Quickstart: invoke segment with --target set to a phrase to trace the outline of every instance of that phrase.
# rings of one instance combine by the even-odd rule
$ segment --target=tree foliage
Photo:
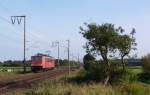
[[[135,38],[133,36],[135,32],[135,28],[131,33],[131,35],[123,34],[124,30],[122,27],[115,27],[115,25],[110,23],[105,23],[100,25],[93,23],[89,24],[85,23],[85,27],[80,27],[81,32],[80,32],[87,41],[85,46],[87,54],[93,54],[97,56],[99,56],[100,55],[103,60],[103,62],[101,63],[105,64],[104,70],[103,70],[106,75],[105,83],[107,84],[111,76],[111,66],[112,66],[110,62],[109,63],[109,58],[113,56],[112,55],[116,54],[116,53],[118,50],[122,59],[122,64],[123,62],[123,58],[129,54],[132,48],[132,46],[136,44],[135,42]]]
[[[121,33],[122,29],[120,28],[115,28],[113,24],[106,23],[101,25],[98,25],[93,23],[91,24],[85,24],[87,28],[88,29],[82,29],[84,28],[80,27],[81,33],[83,36],[83,37],[87,39],[86,48],[88,53],[89,52],[96,54],[101,55],[101,56],[107,65],[109,66],[108,58],[108,54],[110,53],[114,53],[116,50],[117,49],[116,46],[117,39],[116,39],[120,30]]]
[[[118,35],[117,45],[116,45],[119,52],[121,58],[121,62],[123,66],[123,69],[125,69],[124,57],[130,55],[128,54],[132,51],[130,50],[136,50],[136,47],[134,47],[138,44],[135,42],[134,33],[135,35],[135,29],[133,29],[130,34],[130,35],[125,34],[121,34],[123,33],[122,31],[120,35]]]

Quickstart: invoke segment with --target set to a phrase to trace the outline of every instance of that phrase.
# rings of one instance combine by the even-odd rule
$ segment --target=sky
[[[148,0],[0,0],[0,58],[1,61],[10,59],[13,60],[23,60],[23,21],[21,25],[16,24],[12,26],[10,17],[18,15],[26,15],[26,23],[27,41],[26,39],[27,45],[27,59],[30,59],[31,56],[37,53],[48,53],[45,51],[50,51],[51,56],[57,57],[57,47],[52,47],[52,42],[59,41],[60,43],[60,58],[67,58],[67,49],[66,51],[67,44],[66,40],[70,39],[70,50],[72,59],[77,59],[78,54],[81,59],[85,55],[85,51],[83,47],[86,41],[79,32],[80,32],[79,26],[83,26],[83,22],[92,23],[94,22],[99,24],[106,23],[113,23],[116,27],[121,26],[125,29],[128,34],[134,27],[137,30],[135,35],[138,46],[137,45],[137,50],[132,54],[136,53],[140,57],[145,55],[150,52],[150,43],[149,45],[150,39],[149,35],[150,33],[150,1]]]

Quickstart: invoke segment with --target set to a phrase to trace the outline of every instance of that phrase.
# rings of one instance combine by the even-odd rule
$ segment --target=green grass
[[[31,89],[25,90],[27,91],[19,92],[13,92],[12,95],[122,95],[118,92],[115,92],[112,88],[111,86],[106,86],[108,87],[101,85],[103,84],[84,84],[80,85],[76,84],[67,83],[60,81],[62,82],[59,82],[55,80],[48,80],[40,84],[38,85],[40,86]]]
[[[82,84],[78,85],[80,84],[68,83],[63,81],[57,80],[47,80],[35,87],[31,89],[26,90],[22,92],[15,92],[8,95],[150,95],[150,86],[148,85],[137,82],[128,84],[126,84],[118,86],[105,86],[102,84],[98,83]]]
[[[136,66],[132,67],[128,67],[128,71],[133,74],[136,75],[142,73],[143,70],[141,66]]]
[[[110,86],[111,85],[105,86],[100,83],[93,83],[95,82],[89,83],[84,83],[78,84],[74,82],[70,82],[66,81],[66,77],[68,80],[68,76],[67,78],[65,74],[65,76],[58,77],[57,79],[49,79],[37,85],[32,87],[31,89],[15,92],[14,92],[8,95],[150,95],[150,85],[142,83],[137,81],[129,82],[125,82],[120,85],[116,85]],[[135,75],[141,72],[141,69],[139,68],[129,68],[129,71]],[[81,72],[77,72],[79,73],[73,73],[71,77],[70,75],[71,78],[76,76],[77,75],[81,74]]]
[[[0,72],[19,72],[23,71],[23,67],[0,67]],[[27,71],[31,71],[31,67],[26,67]]]
[[[23,67],[0,67],[0,81],[10,80],[20,75],[22,75],[23,69]],[[29,67],[27,67],[27,73],[31,71],[31,68]]]

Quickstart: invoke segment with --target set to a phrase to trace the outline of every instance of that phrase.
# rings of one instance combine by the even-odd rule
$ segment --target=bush
[[[111,84],[118,84],[122,83],[124,79],[127,75],[126,71],[122,70],[124,69],[116,68],[115,68],[111,71],[110,76],[111,76],[110,81]]]
[[[90,79],[91,80],[99,81],[104,80],[107,75],[106,71],[109,69],[107,68],[106,64],[99,62],[101,63],[95,62],[90,63],[93,65],[90,65],[90,68],[87,72],[87,73],[86,77]]]
[[[143,57],[142,59],[143,63],[143,73],[139,74],[139,80],[143,82],[148,83],[150,84],[150,54],[148,54],[148,55]]]
[[[101,60],[97,61],[95,59],[91,54],[88,54],[84,56],[84,69],[86,70],[86,74],[84,80],[93,81],[100,82],[98,81],[104,82],[104,81],[108,74],[109,74],[110,78],[109,82],[112,83],[117,83],[117,82],[119,83],[121,78],[126,74],[126,71],[125,71],[119,67],[119,61],[111,60],[110,63],[110,67],[106,66],[108,65],[106,64],[102,61]]]
[[[84,63],[84,69],[88,71],[89,70],[90,70],[92,65],[94,65],[91,63],[95,62],[95,58],[90,54],[86,54],[83,59]]]
[[[139,81],[150,84],[150,73],[146,72],[144,72],[138,75],[138,77]]]
[[[143,60],[143,68],[144,72],[150,73],[150,54],[146,55],[148,56],[144,56],[142,60]]]
[[[118,83],[122,82],[122,77],[123,79],[125,75],[126,77],[126,73],[127,73],[125,69],[124,71],[121,67],[120,69],[120,62],[116,60],[110,60],[110,66],[109,66],[102,61],[103,60],[96,61],[94,57],[90,54],[88,54],[84,56],[84,68],[86,71],[85,78],[83,80],[100,82],[104,82],[108,74],[110,76],[109,83],[113,84],[114,82],[115,84]]]

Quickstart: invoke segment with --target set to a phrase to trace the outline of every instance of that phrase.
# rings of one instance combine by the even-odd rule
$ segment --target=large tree
[[[103,61],[104,64],[106,65],[104,69],[105,69],[106,76],[105,79],[105,84],[107,84],[111,75],[111,65],[109,61],[109,56],[116,53],[117,55],[116,51],[119,51],[119,55],[120,54],[123,66],[124,69],[125,67],[124,62],[123,60],[125,56],[129,55],[130,52],[136,44],[135,42],[135,38],[133,36],[135,32],[135,28],[131,33],[131,35],[124,34],[124,29],[121,27],[115,27],[114,24],[109,23],[105,23],[100,25],[93,23],[89,24],[85,23],[85,27],[80,27],[81,32],[80,32],[83,36],[83,37],[87,39],[86,46],[86,52],[92,54],[94,54],[98,56],[100,55],[102,57]]]
[[[80,32],[83,36],[83,37],[87,39],[86,48],[87,52],[93,53],[98,55],[102,55],[101,56],[105,64],[107,65],[106,72],[105,72],[107,76],[105,79],[105,84],[107,84],[109,80],[110,76],[109,74],[110,64],[108,58],[110,54],[115,53],[116,49],[117,51],[116,43],[118,39],[117,38],[119,34],[122,30],[123,29],[119,27],[117,28],[116,29],[114,25],[109,23],[105,23],[101,25],[98,25],[94,23],[88,24],[85,23],[86,28],[80,27],[81,32]]]

